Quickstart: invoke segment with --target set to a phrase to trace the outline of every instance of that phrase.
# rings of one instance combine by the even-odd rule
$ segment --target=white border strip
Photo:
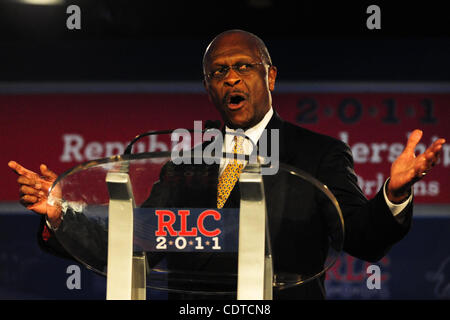
[[[206,93],[200,79],[198,82],[90,82],[0,82],[0,94],[53,94],[76,93]],[[356,93],[450,93],[450,82],[286,82],[280,81],[276,83],[275,93],[343,93],[347,92]]]

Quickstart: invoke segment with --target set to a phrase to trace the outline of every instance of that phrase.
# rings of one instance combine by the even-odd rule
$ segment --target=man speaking
[[[275,88],[277,69],[272,63],[268,50],[261,39],[251,33],[240,30],[231,30],[219,34],[207,47],[203,59],[204,85],[210,101],[220,113],[225,124],[224,132],[232,133],[241,128],[256,146],[264,129],[279,129],[279,161],[305,171],[326,185],[337,199],[342,210],[345,226],[344,250],[351,255],[367,261],[376,261],[382,258],[392,246],[406,235],[411,225],[413,201],[412,188],[413,184],[426,176],[438,160],[445,139],[438,139],[422,154],[415,156],[414,150],[422,135],[421,130],[413,130],[404,150],[391,166],[390,176],[374,198],[368,201],[360,190],[353,168],[353,159],[349,147],[339,140],[310,131],[287,122],[280,118],[273,107],[271,93]],[[272,240],[273,251],[290,250],[290,261],[274,261],[274,266],[283,265],[294,272],[306,263],[317,264],[324,263],[323,253],[325,249],[318,235],[321,227],[317,222],[312,223],[307,240],[312,249],[310,256],[305,258],[296,253],[296,246],[305,241],[304,234],[296,229],[302,221],[315,221],[314,212],[308,212],[306,218],[297,215],[305,205],[292,196],[282,208],[277,201],[280,194],[290,194],[296,190],[284,190],[275,182],[266,184],[268,176],[264,181],[269,224],[275,221],[291,221],[291,224],[278,224],[277,237]],[[12,160],[8,165],[19,175],[21,202],[27,208],[47,217],[50,236],[61,225],[61,211],[47,205],[47,190],[57,176],[44,165],[40,166],[43,179],[37,174],[24,168]],[[243,166],[236,167],[232,162],[219,165],[217,176],[217,190],[214,201],[218,208],[234,206],[239,200],[236,184]],[[323,277],[305,285],[274,292],[274,299],[325,299],[324,281]],[[159,202],[158,191],[155,187],[146,205],[164,206],[168,204]],[[236,141],[224,141],[224,151],[232,153],[239,147]]]

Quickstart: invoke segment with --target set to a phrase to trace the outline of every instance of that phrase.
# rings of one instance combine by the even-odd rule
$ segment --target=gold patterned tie
[[[224,205],[238,179],[241,172],[243,168],[243,163],[235,158],[228,164],[223,173],[219,178],[218,186],[217,199],[217,208],[221,209]],[[243,145],[244,137],[240,136],[235,136],[234,139],[235,143],[233,149],[233,154],[243,154]]]

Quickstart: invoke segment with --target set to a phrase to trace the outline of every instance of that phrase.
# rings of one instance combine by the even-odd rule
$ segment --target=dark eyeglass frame
[[[207,79],[220,81],[227,77],[231,69],[233,69],[237,74],[245,76],[251,73],[256,65],[264,65],[268,64],[263,62],[253,63],[241,63],[241,62],[230,66],[226,65],[222,66],[216,70],[210,72],[206,75]],[[238,69],[243,66],[250,66],[249,70],[245,70],[245,71]],[[221,70],[225,73],[215,76],[214,77],[214,73]]]

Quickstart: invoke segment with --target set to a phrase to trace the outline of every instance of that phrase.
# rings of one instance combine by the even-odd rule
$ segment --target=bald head
[[[238,45],[254,48],[257,52],[263,62],[269,65],[273,65],[267,48],[262,40],[257,36],[252,33],[245,31],[236,29],[234,30],[229,30],[221,33],[214,38],[210,43],[205,51],[203,58],[203,70],[205,74],[205,67],[210,60],[214,57],[218,50],[223,50],[224,47]]]
[[[240,128],[245,129],[250,128],[257,124],[271,108],[271,93],[274,89],[277,71],[276,67],[272,65],[268,51],[262,40],[253,34],[242,30],[230,30],[217,35],[206,49],[203,59],[203,68],[204,78],[203,82],[209,98],[221,115],[226,125],[231,128]]]

